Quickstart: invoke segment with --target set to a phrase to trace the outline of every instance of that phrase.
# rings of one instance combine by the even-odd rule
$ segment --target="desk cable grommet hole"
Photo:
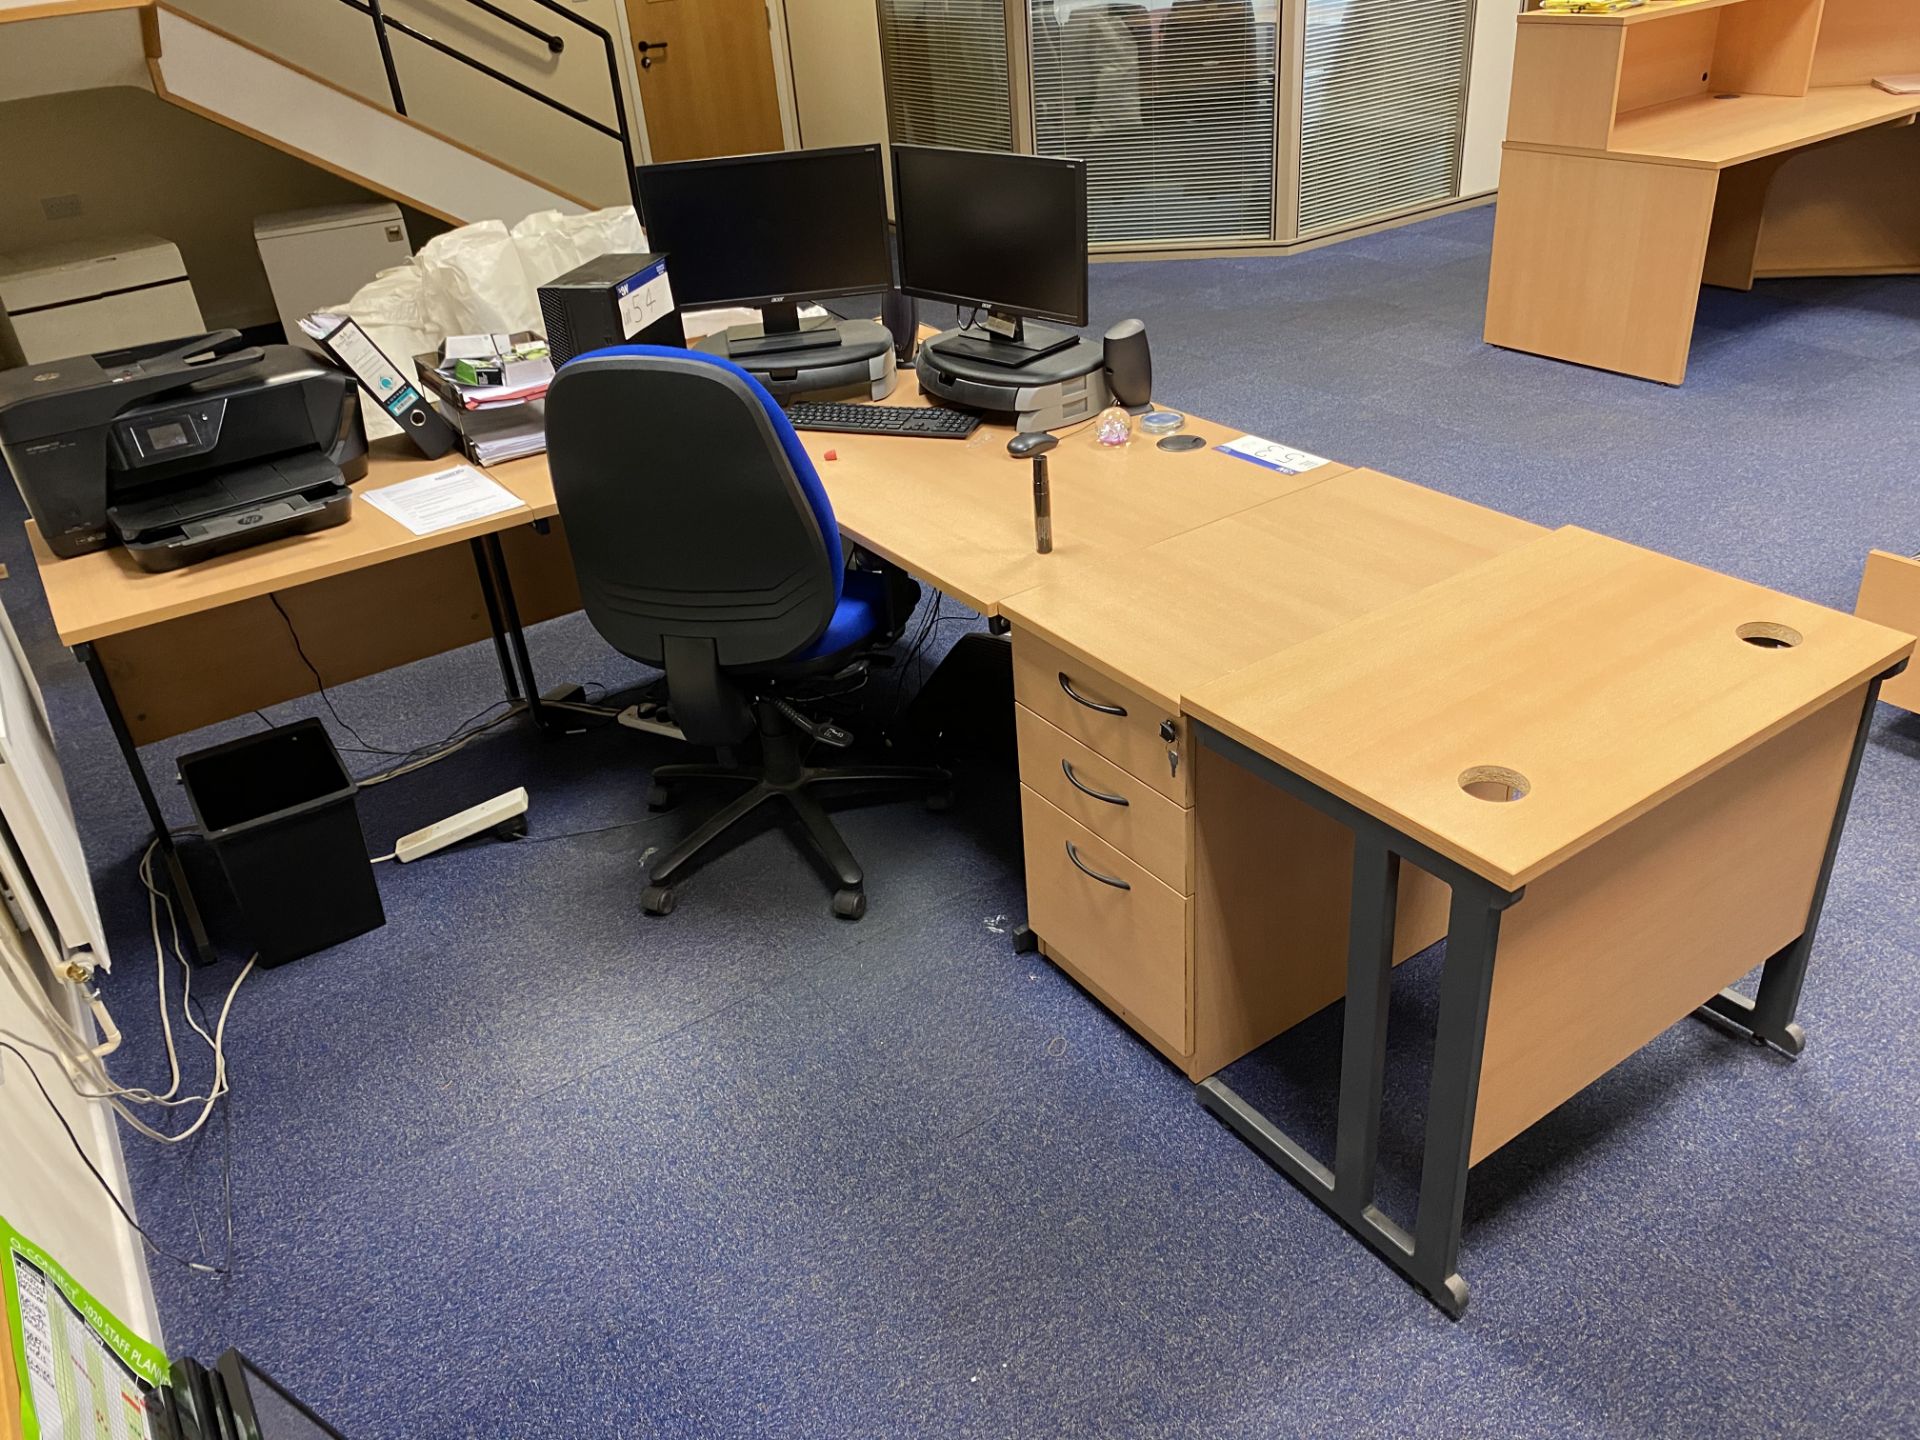
[[[1800,632],[1788,626],[1773,622],[1749,622],[1736,627],[1736,636],[1748,645],[1767,650],[1781,650],[1794,648],[1801,644],[1804,638]]]
[[[1476,765],[1464,770],[1459,777],[1458,784],[1466,794],[1476,799],[1499,803],[1515,802],[1523,799],[1531,792],[1531,782],[1525,775],[1508,767],[1492,765]]]

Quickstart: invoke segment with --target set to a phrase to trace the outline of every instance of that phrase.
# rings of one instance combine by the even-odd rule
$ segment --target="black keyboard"
[[[966,439],[982,424],[979,416],[954,409],[933,407],[817,402],[797,402],[787,407],[786,413],[796,429],[844,433],[899,435],[926,438]]]

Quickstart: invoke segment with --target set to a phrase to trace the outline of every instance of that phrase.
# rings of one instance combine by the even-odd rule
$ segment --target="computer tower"
[[[673,302],[664,256],[657,254],[604,254],[538,288],[538,295],[548,346],[556,366],[579,354],[614,345],[637,343],[685,347],[684,329]]]

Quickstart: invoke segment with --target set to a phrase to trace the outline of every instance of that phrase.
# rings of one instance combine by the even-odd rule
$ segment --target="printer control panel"
[[[156,464],[212,451],[218,443],[226,405],[225,399],[213,399],[163,410],[148,410],[118,421],[113,429],[122,467],[131,468]]]

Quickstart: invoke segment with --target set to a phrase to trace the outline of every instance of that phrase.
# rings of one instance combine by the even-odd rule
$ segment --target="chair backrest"
[[[838,530],[826,493],[792,426],[762,386],[732,362],[696,351],[634,345],[584,353],[561,367],[547,394],[546,413],[550,470],[586,613],[600,634],[619,651],[648,663],[663,664],[667,639],[711,642],[716,664],[729,668],[776,662],[804,648],[823,633],[840,599],[844,563]]]

